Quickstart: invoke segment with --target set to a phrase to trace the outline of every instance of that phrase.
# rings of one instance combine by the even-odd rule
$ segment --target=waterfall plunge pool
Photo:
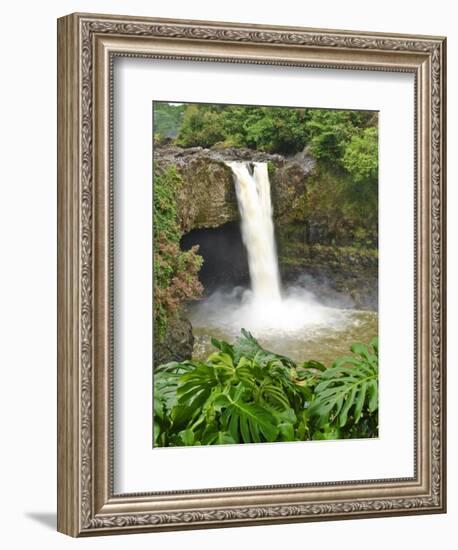
[[[348,354],[351,344],[355,342],[368,343],[378,332],[378,316],[376,312],[351,309],[344,309],[321,304],[313,294],[300,287],[291,287],[285,291],[282,299],[278,301],[256,300],[251,290],[238,287],[230,291],[215,292],[210,297],[188,305],[187,316],[191,322],[195,339],[193,353],[193,359],[203,360],[215,350],[211,343],[211,337],[225,340],[232,343],[240,334],[242,328],[250,331],[264,348],[277,353],[285,355],[298,362],[314,359],[329,366],[337,357]]]

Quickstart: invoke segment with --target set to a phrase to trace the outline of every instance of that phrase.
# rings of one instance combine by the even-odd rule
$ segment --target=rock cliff
[[[178,147],[170,146],[156,149],[154,157],[155,170],[162,171],[168,164],[175,164],[185,184],[178,193],[178,215],[183,234],[196,229],[215,228],[239,219],[237,203],[231,168],[226,165],[224,161],[235,161],[268,162],[271,184],[272,200],[275,218],[285,222],[303,219],[303,205],[307,178],[314,165],[314,160],[305,153],[288,159],[280,155],[253,151],[248,149],[230,148],[216,148],[206,149],[199,147],[183,149]]]

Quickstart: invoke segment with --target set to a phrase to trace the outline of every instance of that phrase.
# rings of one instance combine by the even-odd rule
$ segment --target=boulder
[[[194,337],[190,321],[181,315],[174,319],[170,320],[167,326],[166,333],[161,343],[154,343],[153,360],[155,366],[174,361],[179,362],[193,358],[192,354],[194,343]]]

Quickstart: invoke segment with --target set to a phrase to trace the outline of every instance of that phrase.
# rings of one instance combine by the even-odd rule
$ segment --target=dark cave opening
[[[199,254],[203,257],[204,262],[199,273],[199,279],[204,287],[204,294],[209,295],[217,289],[238,286],[249,286],[249,275],[247,255],[242,239],[240,224],[238,221],[227,223],[216,228],[200,229],[193,230],[183,236],[180,243],[182,250],[188,250],[195,245],[199,245]]]

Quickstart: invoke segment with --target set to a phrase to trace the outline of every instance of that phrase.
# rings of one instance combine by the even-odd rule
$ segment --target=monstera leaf
[[[340,428],[345,427],[351,415],[354,423],[358,422],[364,413],[374,413],[378,408],[378,343],[375,338],[371,343],[371,349],[367,346],[360,344],[354,344],[351,349],[355,356],[342,357],[336,360],[331,368],[327,369],[320,374],[320,380],[315,389],[316,396],[309,409],[310,415],[315,416],[319,427],[323,426],[328,423],[336,423]]]
[[[241,384],[226,393],[219,395],[215,401],[214,406],[222,410],[221,421],[225,431],[229,434],[235,442],[251,443],[265,441],[271,442],[276,440],[279,432],[275,416],[267,409],[253,402],[247,402],[243,400],[246,389]]]
[[[234,344],[212,339],[216,351],[204,361],[187,360],[181,363],[170,363],[156,368],[154,378],[154,443],[160,446],[183,446],[264,442],[357,437],[372,437],[378,430],[378,345],[376,339],[368,346],[356,343],[351,347],[352,355],[339,358],[328,368],[316,361],[310,360],[298,365],[284,356],[265,350],[249,332],[242,330],[242,334]]]
[[[204,406],[211,394],[214,387],[218,385],[218,370],[211,365],[197,362],[193,364],[194,369],[184,373],[180,378],[176,390],[176,401],[172,409],[170,414],[174,427],[178,429],[190,425],[201,413]]]
[[[193,365],[187,362],[179,363],[175,362],[171,362],[156,368],[154,374],[154,403],[155,409],[161,406],[165,406],[165,410],[169,410],[175,405],[177,398],[177,388],[182,375],[193,370]]]
[[[242,328],[241,331],[241,336],[238,337],[235,343],[232,347],[235,362],[238,363],[241,357],[244,357],[253,360],[258,364],[262,366],[269,362],[277,361],[289,367],[295,367],[295,363],[289,358],[264,349],[252,335],[246,330]]]

